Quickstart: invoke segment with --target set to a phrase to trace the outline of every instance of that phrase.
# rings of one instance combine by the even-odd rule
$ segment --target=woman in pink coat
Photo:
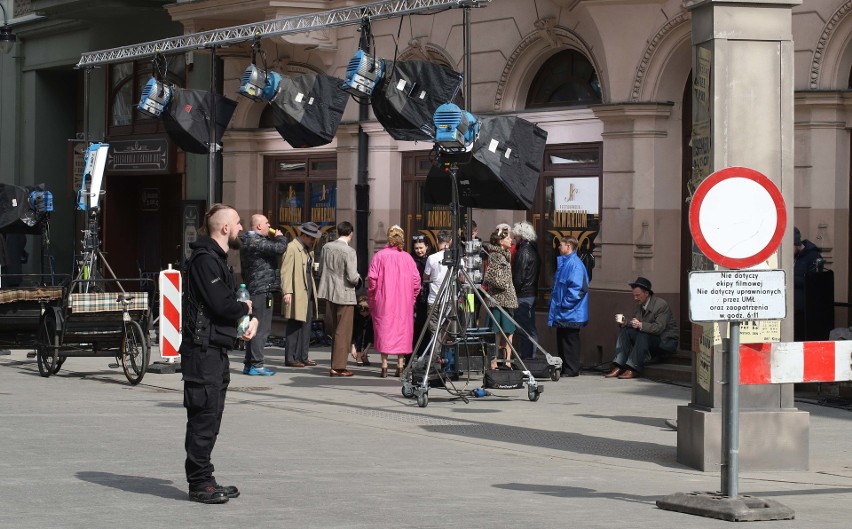
[[[374,255],[370,265],[368,275],[368,294],[374,326],[374,349],[381,354],[381,377],[387,377],[388,355],[398,355],[397,366],[395,376],[400,377],[404,364],[404,355],[412,354],[414,308],[414,304],[421,287],[421,279],[416,264],[411,255],[404,251],[405,233],[399,226],[394,225],[387,232],[388,245]]]

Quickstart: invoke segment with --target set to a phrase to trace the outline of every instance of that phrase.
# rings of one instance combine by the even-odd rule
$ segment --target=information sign
[[[697,271],[689,273],[689,301],[690,319],[694,322],[739,321],[750,321],[782,319],[786,317],[786,282],[784,270],[750,270],[710,271]]]

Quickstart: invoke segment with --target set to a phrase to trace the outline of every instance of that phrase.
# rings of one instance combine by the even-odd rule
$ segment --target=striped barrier
[[[160,305],[159,316],[159,344],[161,357],[171,362],[179,356],[178,352],[181,342],[182,284],[180,271],[170,268],[160,272],[159,279]]]
[[[816,382],[832,382],[852,380],[852,341],[817,341],[811,342],[765,343],[740,345],[740,385]]]

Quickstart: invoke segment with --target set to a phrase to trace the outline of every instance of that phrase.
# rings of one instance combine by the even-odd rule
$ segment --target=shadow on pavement
[[[611,416],[592,414],[579,414],[576,416],[593,419],[606,419],[621,422],[650,426],[660,428],[658,429],[670,430],[670,428],[666,426],[664,418],[643,417],[618,415],[616,416]]]
[[[110,487],[124,491],[155,496],[167,499],[185,501],[187,497],[187,492],[172,485],[173,481],[156,478],[137,476],[122,475],[105,472],[96,472],[85,471],[76,473],[76,477],[84,481],[99,485]]]
[[[653,504],[661,496],[647,496],[618,493],[609,493],[599,492],[593,489],[578,487],[513,483],[507,484],[498,484],[494,485],[495,488],[514,491],[531,492],[548,496],[564,498],[586,498],[590,499],[599,498],[623,501],[632,503]]]

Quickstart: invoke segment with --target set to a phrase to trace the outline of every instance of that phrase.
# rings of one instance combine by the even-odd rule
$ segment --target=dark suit
[[[679,332],[678,325],[666,301],[653,295],[648,300],[645,308],[641,305],[637,305],[634,317],[642,322],[642,331],[629,326],[629,321],[620,329],[617,341],[613,363],[620,367],[626,367],[640,374],[645,364],[650,359],[666,356],[677,351]]]

